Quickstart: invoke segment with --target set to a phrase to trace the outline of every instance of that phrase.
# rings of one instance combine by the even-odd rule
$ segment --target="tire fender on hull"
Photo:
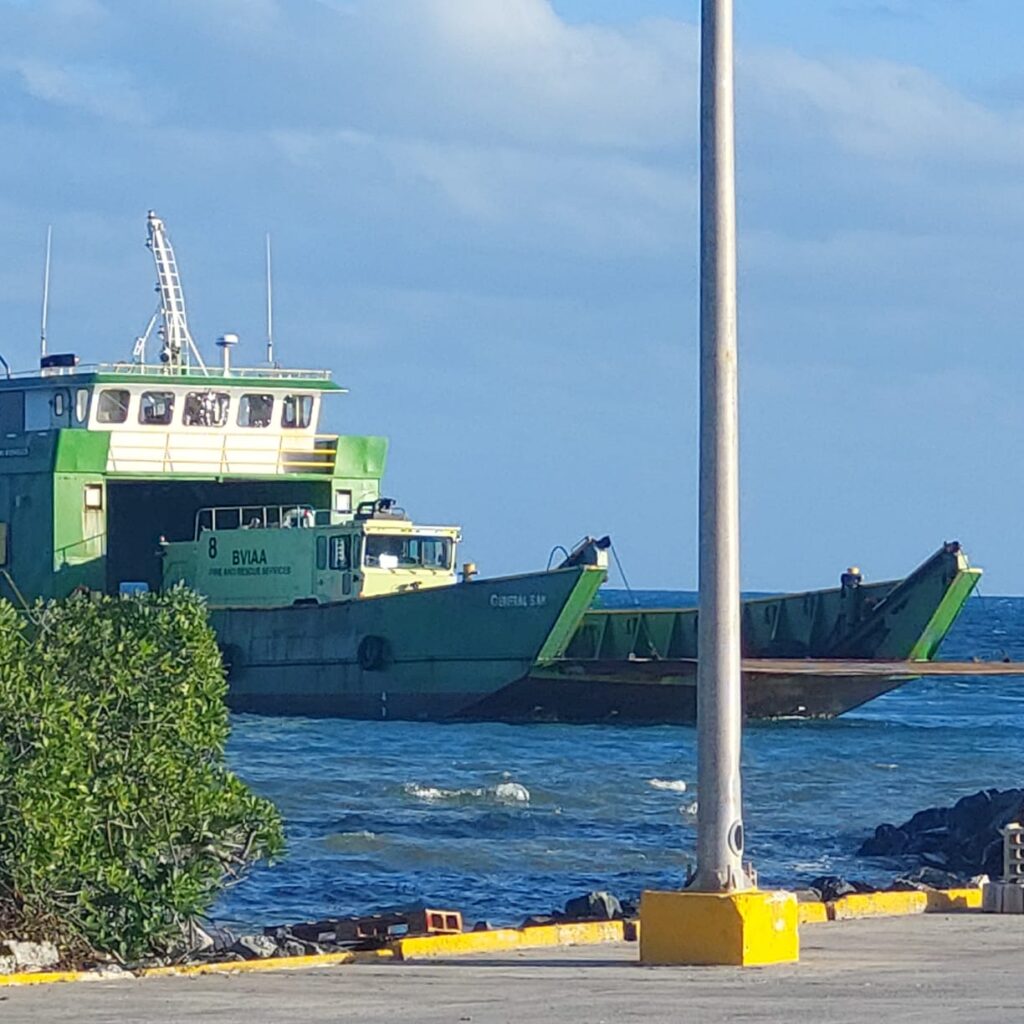
[[[366,635],[361,639],[357,651],[357,658],[360,668],[367,672],[383,670],[391,661],[390,645],[385,637],[374,635]]]
[[[240,647],[234,644],[224,644],[219,646],[222,661],[226,676],[229,680],[236,675],[238,671],[243,665],[243,653]]]

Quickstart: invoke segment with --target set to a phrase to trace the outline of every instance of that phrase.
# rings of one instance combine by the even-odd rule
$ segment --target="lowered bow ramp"
[[[982,571],[970,567],[959,543],[947,543],[903,581],[864,585],[856,581],[836,589],[752,600],[743,603],[744,707],[747,718],[835,717],[916,677],[913,662],[927,666],[976,586]],[[693,723],[696,712],[697,609],[605,610],[589,611],[563,655],[537,664],[527,679],[503,695],[502,717],[576,722]]]

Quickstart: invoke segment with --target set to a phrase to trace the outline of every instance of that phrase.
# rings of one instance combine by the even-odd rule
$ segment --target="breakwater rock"
[[[857,852],[859,856],[912,858],[918,864],[950,873],[963,879],[982,873],[996,879],[1002,872],[1002,838],[1000,831],[1005,825],[1024,816],[1024,788],[1003,790],[987,789],[962,798],[950,807],[934,807],[921,810],[901,825],[885,823],[878,826],[873,836],[864,841]]]

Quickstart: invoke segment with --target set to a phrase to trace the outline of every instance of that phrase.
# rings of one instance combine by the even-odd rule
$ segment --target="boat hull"
[[[696,609],[593,610],[590,605],[605,574],[598,569],[578,567],[341,603],[217,610],[210,613],[229,667],[229,702],[233,710],[266,714],[414,720],[652,724],[692,724],[696,718]],[[850,590],[828,590],[754,600],[744,604],[743,709],[747,719],[836,717],[922,674],[976,584],[980,571],[970,568],[958,545],[950,542],[903,580]]]
[[[228,668],[230,707],[237,712],[370,719],[442,720],[455,717],[528,674],[532,665],[563,651],[604,577],[603,571],[583,567],[459,584],[454,586],[339,603],[258,609],[215,609],[210,614]]]
[[[545,675],[543,669],[488,700],[472,711],[481,717],[523,722],[539,721],[575,723],[662,724],[695,724],[697,709],[696,662],[640,662],[629,667],[562,665],[557,672]],[[900,686],[916,676],[904,672],[885,675],[879,673],[863,674],[851,669],[846,675],[838,668],[823,675],[746,670],[742,674],[743,715],[747,720],[797,718],[832,719]]]

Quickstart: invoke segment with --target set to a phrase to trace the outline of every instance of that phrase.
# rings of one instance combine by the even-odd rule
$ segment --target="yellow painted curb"
[[[832,903],[832,919],[837,921],[885,916],[924,913],[928,906],[928,897],[925,892],[915,891],[902,891],[849,894]]]
[[[28,972],[13,974],[0,974],[0,987],[22,985],[33,985],[90,980],[109,980],[109,976],[104,976],[101,972],[78,971],[53,971],[51,972]]]
[[[981,909],[983,904],[983,893],[981,888],[963,888],[957,889],[930,891],[926,894],[928,898],[927,912],[950,912]]]
[[[800,925],[809,924],[824,923],[830,920],[829,909],[828,904],[821,902],[803,902],[798,904],[798,920]]]
[[[188,965],[175,965],[142,969],[133,975],[139,977],[190,976],[219,973],[252,973],[279,970],[284,970],[393,959],[395,955],[391,949],[344,952],[303,956],[281,957],[240,961],[216,962]]]
[[[487,931],[405,938],[397,940],[391,944],[398,958],[404,960],[418,958],[443,957],[521,949],[617,942],[624,940],[624,923],[620,920],[547,925],[518,929],[498,929]]]
[[[392,960],[396,954],[391,948],[378,950],[345,952],[291,957],[280,957],[243,961],[213,962],[200,964],[163,966],[113,973],[102,971],[27,972],[9,975],[0,975],[0,986],[27,985],[83,981],[101,981],[161,977],[183,977],[212,974],[250,973],[297,969],[353,963]]]

